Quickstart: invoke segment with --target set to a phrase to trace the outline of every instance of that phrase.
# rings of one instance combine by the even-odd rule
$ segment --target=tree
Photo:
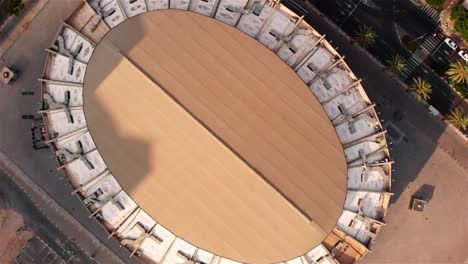
[[[463,19],[468,16],[468,12],[463,6],[463,4],[458,4],[453,8],[451,13],[450,16],[451,20],[453,20],[455,21],[459,19]]]
[[[454,29],[464,38],[462,39],[468,40],[468,12],[464,7],[461,3],[454,7],[450,16],[451,19],[454,23]]]
[[[460,61],[455,62],[457,63],[452,63],[451,62],[450,67],[446,72],[449,77],[450,81],[456,84],[459,84],[468,83],[468,64],[464,62]]]
[[[423,100],[421,99],[428,100],[430,97],[431,92],[432,94],[432,89],[431,85],[427,81],[422,79],[419,77],[415,78],[413,78],[412,83],[410,86],[410,90],[416,92],[418,99],[419,100]]]
[[[19,16],[20,11],[24,8],[25,4],[21,1],[23,0],[6,0],[8,1],[6,10],[5,12],[7,16]]]
[[[447,119],[451,124],[460,129],[465,130],[468,128],[468,114],[464,114],[460,108],[458,108],[453,111],[451,111],[451,113],[448,117]]]
[[[426,3],[430,5],[431,7],[435,9],[439,9],[442,8],[443,4],[444,4],[445,0],[426,0]]]
[[[392,72],[397,73],[401,72],[406,69],[406,64],[405,60],[401,55],[397,54],[395,56],[391,56],[393,57],[389,60],[387,60],[388,65],[389,63],[389,68]]]
[[[376,33],[370,26],[362,25],[355,31],[355,39],[359,44],[365,48],[372,46],[376,41],[377,34]]]

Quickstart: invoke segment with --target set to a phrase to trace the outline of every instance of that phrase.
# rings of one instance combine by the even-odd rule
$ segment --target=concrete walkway
[[[466,200],[467,181],[468,154],[466,146],[451,128],[447,128],[444,123],[429,115],[424,106],[406,94],[404,86],[383,71],[383,66],[361,48],[350,44],[350,38],[318,13],[312,13],[308,21],[337,46],[354,72],[363,79],[364,86],[372,100],[378,104],[377,108],[384,123],[392,122],[406,134],[405,140],[393,147],[392,156],[396,161],[395,167],[393,189],[395,196],[387,218],[388,223],[368,258],[367,263],[462,263],[468,247],[466,241],[468,227],[460,219],[467,219],[466,210],[454,208]],[[81,0],[51,0],[36,17],[34,23],[17,39],[3,56],[2,63],[15,64],[21,71],[20,79],[12,85],[0,88],[0,150],[8,154],[8,158],[38,185],[75,219],[122,259],[129,263],[139,263],[137,258],[125,259],[129,252],[119,247],[115,241],[105,239],[107,235],[95,222],[88,219],[88,215],[78,199],[70,195],[71,187],[62,173],[56,171],[57,161],[50,150],[32,150],[30,130],[31,126],[30,120],[21,120],[21,114],[35,114],[38,108],[39,96],[37,78],[41,77],[45,58],[44,49],[48,47],[59,26],[60,20],[65,20]],[[436,192],[428,210],[422,218],[408,213],[407,208],[411,194],[421,183],[429,183],[436,186]],[[403,121],[394,121],[392,117],[395,111],[404,112]],[[441,234],[440,230],[446,231],[445,236],[454,239],[440,241],[437,235]],[[34,96],[22,96],[21,91],[35,91]],[[420,258],[413,252],[425,252]],[[429,250],[432,246],[440,250]],[[411,237],[420,239],[409,239],[409,229]],[[426,217],[432,221],[425,221]],[[110,261],[102,263],[114,263]]]
[[[54,200],[101,242],[105,246],[121,259],[128,263],[138,264],[143,262],[137,258],[128,259],[128,250],[120,247],[117,241],[107,239],[108,233],[93,219],[88,219],[89,213],[78,198],[70,194],[72,190],[68,180],[62,172],[56,170],[58,163],[53,153],[49,149],[37,150],[32,149],[31,134],[31,128],[36,125],[32,120],[22,120],[21,115],[37,115],[40,99],[40,83],[36,80],[42,76],[46,55],[45,49],[49,47],[62,21],[66,20],[83,0],[50,0],[35,17],[33,22],[10,47],[1,59],[0,65],[13,65],[19,72],[17,81],[10,85],[0,86],[0,151],[7,154],[9,159],[39,186]],[[83,243],[93,245],[89,242],[80,242],[80,246],[84,248]],[[23,95],[22,92],[32,92],[32,95]],[[115,263],[110,260],[101,263]],[[91,255],[96,251],[87,251]]]
[[[370,54],[359,46],[351,44],[350,38],[338,27],[312,6],[308,6],[310,14],[305,19],[336,46],[341,54],[346,56],[346,61],[357,76],[363,79],[363,85],[371,100],[376,103],[376,109],[384,125],[392,125],[402,132],[402,139],[391,145],[391,156],[395,161],[392,186],[393,197],[386,219],[387,224],[373,246],[372,251],[361,263],[413,264],[420,263],[439,263],[443,264],[462,263],[468,258],[466,250],[468,246],[468,212],[467,208],[468,194],[468,146],[453,128],[449,127],[438,118],[430,115],[424,105],[407,93],[405,85],[388,73],[379,62],[374,60]],[[408,210],[411,197],[424,184],[434,186],[434,194],[425,212],[420,215]],[[395,112],[404,115],[402,121],[394,118]]]
[[[455,31],[454,26],[454,22],[450,18],[451,13],[453,9],[457,4],[461,2],[460,0],[447,0],[444,4],[440,13],[440,22],[441,28],[445,34],[451,38],[462,48],[466,48],[468,47],[468,43]]]
[[[0,39],[0,59],[4,54],[10,47],[28,28],[30,24],[36,16],[49,1],[50,0],[40,0],[34,1],[30,0],[25,2],[25,9],[21,11],[20,17],[10,17],[1,30]]]

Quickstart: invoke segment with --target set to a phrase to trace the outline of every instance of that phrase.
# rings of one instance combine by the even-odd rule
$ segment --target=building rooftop
[[[60,27],[49,51],[41,84],[44,106],[41,112],[49,143],[55,152],[62,171],[68,176],[76,194],[91,213],[120,244],[127,248],[130,256],[157,263],[184,263],[191,260],[200,263],[353,263],[365,255],[383,223],[390,197],[391,164],[384,130],[360,82],[333,47],[301,17],[275,1],[256,2],[243,0],[192,1],[139,0],[135,1],[108,0],[84,2]],[[154,12],[148,11],[167,8],[180,9]]]
[[[275,55],[254,39],[227,25],[207,17],[181,11],[167,10],[137,16],[107,34],[96,48],[88,65],[84,86],[84,102],[87,125],[107,166],[125,191],[150,215],[169,230],[204,249],[230,258],[253,263],[268,263],[294,257],[310,248],[310,244],[319,244],[333,228],[341,212],[346,190],[346,163],[340,142],[321,106],[298,76]],[[128,144],[129,140],[141,143]]]

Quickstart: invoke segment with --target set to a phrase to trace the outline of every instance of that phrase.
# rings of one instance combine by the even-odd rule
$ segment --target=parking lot
[[[15,263],[20,264],[29,264],[33,263],[38,264],[62,264],[69,263],[64,260],[60,257],[42,240],[36,236],[30,239],[26,245],[15,259]]]

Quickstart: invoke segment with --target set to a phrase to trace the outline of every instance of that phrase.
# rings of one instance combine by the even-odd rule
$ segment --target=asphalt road
[[[416,42],[423,43],[426,38],[434,33],[438,25],[417,7],[408,0],[375,0],[369,1],[347,0],[338,0],[324,1],[316,0],[312,2],[346,32],[352,37],[360,24],[369,25],[376,31],[377,35],[376,43],[367,49],[383,63],[390,59],[394,55],[399,54],[407,58],[411,57],[411,52],[402,45],[395,30],[395,23],[402,27],[407,35]],[[444,114],[448,114],[455,104],[459,101],[459,97],[451,88],[446,81],[440,78],[439,74],[433,71],[426,65],[422,65],[405,81],[410,84],[413,77],[421,77],[429,81],[433,88],[433,92],[429,103]],[[451,63],[460,59],[457,53],[452,50],[442,42],[432,53],[434,53],[432,67],[440,72],[445,72]]]
[[[404,113],[404,117],[402,122],[407,122],[406,137],[414,133],[415,144],[420,136],[421,141],[423,134],[427,136],[433,146],[442,135],[445,137],[450,138],[449,145],[443,146],[452,148],[451,153],[456,153],[458,160],[463,160],[463,167],[468,169],[468,159],[463,159],[468,157],[468,149],[461,138],[457,136],[455,131],[447,128],[446,124],[437,118],[430,115],[425,106],[408,93],[405,87],[398,82],[379,64],[375,63],[368,53],[362,48],[357,45],[353,45],[350,41],[350,37],[345,34],[339,27],[329,20],[314,13],[311,5],[303,5],[310,10],[304,19],[312,25],[322,34],[326,34],[328,40],[332,41],[332,45],[337,47],[339,52],[346,57],[346,61],[357,76],[363,79],[362,83],[371,99],[377,104],[376,109],[380,114],[381,119],[384,124],[389,121],[398,122],[393,120],[393,116],[396,111]],[[412,174],[404,175],[402,180],[395,179],[396,184],[393,185],[395,192],[394,200],[398,198],[399,190],[405,189],[405,184],[418,175],[413,165]],[[418,159],[413,158],[409,159],[413,162],[420,160],[422,166],[424,158],[420,155]],[[413,152],[419,149],[415,146]]]
[[[432,32],[437,27],[423,13],[408,0],[374,0],[370,1],[348,0],[334,0],[328,1],[314,0],[310,1],[325,14],[333,19],[336,24],[341,25],[347,23],[346,19],[350,13],[352,13],[350,17],[354,17],[366,24],[372,25],[379,32],[379,36],[391,44],[394,40],[394,36],[391,30],[391,23],[396,22],[402,24],[411,37],[416,38]]]
[[[60,20],[66,18],[80,0],[51,0],[31,25],[28,31],[19,38],[1,59],[1,64],[14,65],[21,71],[19,81],[13,85],[0,88],[0,151],[4,152],[32,178],[100,240],[128,263],[139,263],[137,258],[127,259],[128,251],[119,247],[115,241],[107,240],[105,231],[92,219],[88,219],[88,213],[76,197],[70,196],[71,188],[63,174],[55,170],[57,163],[50,150],[36,150],[32,149],[30,129],[33,125],[31,120],[21,120],[22,114],[35,114],[39,107],[39,83],[35,80],[41,76],[45,59],[44,49],[49,45],[58,28]],[[395,211],[406,203],[405,192],[410,184],[426,178],[427,164],[435,159],[447,159],[447,163],[439,163],[431,168],[431,172],[444,176],[448,170],[451,175],[467,175],[468,152],[465,144],[454,131],[439,120],[429,115],[424,107],[405,92],[403,88],[367,56],[361,48],[351,45],[349,39],[341,35],[337,29],[323,18],[316,14],[305,17],[319,32],[326,33],[329,40],[333,40],[333,45],[339,47],[339,51],[346,56],[346,60],[355,73],[363,79],[363,83],[371,99],[377,103],[377,111],[381,112],[380,117],[384,119],[383,123],[392,122],[404,133],[405,140],[393,147],[392,156],[396,161],[393,187],[394,195],[390,212]],[[458,260],[467,246],[458,239],[440,246],[453,249],[452,253]],[[378,248],[391,240],[397,241],[405,238],[390,235],[376,244],[374,251],[385,252],[386,248]],[[457,210],[442,213],[454,219],[464,219]],[[453,179],[453,186],[467,186],[462,177]],[[400,121],[392,120],[395,110],[404,113],[404,118]],[[423,260],[446,254],[445,250],[441,252],[433,252]],[[452,226],[457,229],[459,234],[468,229],[458,224]],[[21,91],[36,91],[32,96],[22,96]],[[396,256],[400,254],[395,248],[385,254]],[[461,196],[457,192],[453,199],[447,198],[447,202],[453,202]],[[411,250],[422,251],[428,248],[410,248]],[[450,188],[450,186],[439,186],[436,181],[436,188]],[[444,200],[436,197],[435,199],[444,205]],[[441,222],[428,226],[433,228]],[[420,232],[432,234],[425,229]],[[444,192],[450,198],[451,192]],[[391,221],[386,228],[392,228]]]
[[[350,39],[335,25],[310,8],[306,20],[336,46],[341,53],[346,56],[346,61],[357,76],[363,79],[363,85],[371,100],[376,103],[376,109],[385,127],[391,125],[397,128],[402,139],[391,145],[391,157],[395,161],[392,186],[393,196],[387,217],[388,223],[372,248],[373,253],[366,257],[361,263],[462,263],[468,256],[465,250],[468,246],[468,223],[457,219],[467,219],[467,211],[459,207],[459,202],[468,200],[466,175],[468,175],[468,148],[466,143],[459,137],[454,129],[429,114],[424,105],[419,102],[411,95],[406,92],[405,87],[395,80],[378,64],[374,63],[365,50],[350,43]],[[435,194],[429,204],[430,208],[424,214],[415,215],[407,209],[413,193],[423,184],[429,184],[435,187]],[[396,111],[404,115],[400,121],[393,118]]]

